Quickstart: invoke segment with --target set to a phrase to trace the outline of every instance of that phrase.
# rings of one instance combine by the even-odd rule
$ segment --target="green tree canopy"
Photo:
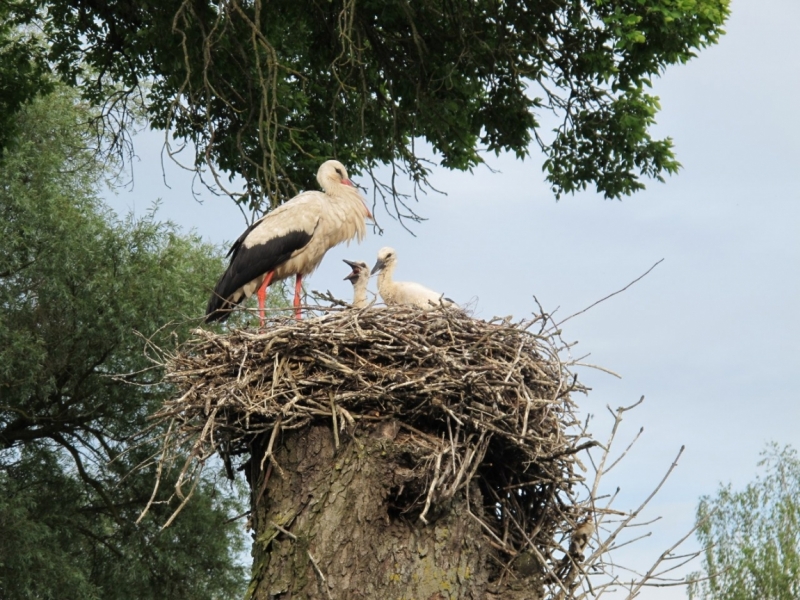
[[[81,85],[86,97],[108,111],[123,109],[127,100],[146,94],[150,123],[195,144],[198,165],[206,160],[222,185],[226,176],[243,176],[248,190],[238,201],[256,208],[268,197],[273,206],[312,183],[321,160],[333,156],[361,171],[388,163],[405,170],[418,185],[426,183],[428,144],[442,166],[467,170],[482,162],[480,152],[510,151],[523,158],[534,143],[544,152],[546,177],[557,195],[594,185],[607,197],[619,197],[643,188],[641,176],[659,178],[678,169],[670,139],[654,139],[650,132],[659,108],[658,98],[647,92],[652,78],[672,64],[687,62],[697,50],[717,41],[728,12],[729,0],[419,0],[338,0],[144,0],[131,3],[106,0],[38,0],[39,16],[25,15],[41,22],[53,63],[64,80]],[[554,132],[541,130],[549,112],[558,122]]]
[[[49,76],[50,71],[46,58],[46,50],[37,38],[20,25],[29,20],[35,14],[30,6],[24,11],[20,5],[3,2],[0,6],[0,152],[2,152],[12,132],[17,113],[27,103],[40,93],[46,93],[52,89],[52,80]]]
[[[237,524],[227,523],[236,506],[235,496],[206,478],[172,527],[159,534],[159,529],[176,506],[168,500],[177,473],[167,473],[163,489],[147,518],[134,524],[153,491],[155,468],[148,460],[159,451],[158,441],[133,437],[147,425],[147,415],[170,394],[144,353],[143,335],[162,345],[185,338],[194,318],[201,316],[209,286],[223,266],[218,251],[169,224],[158,223],[152,215],[120,221],[97,199],[96,191],[106,171],[92,150],[85,123],[93,116],[72,94],[61,89],[25,105],[16,116],[15,129],[0,159],[0,463],[0,595],[3,599],[90,598],[116,599],[209,598],[230,597],[241,592],[243,575],[235,560],[242,543]]]
[[[760,465],[764,472],[741,491],[734,491],[730,485],[721,487],[715,497],[702,497],[698,510],[698,537],[705,549],[703,570],[692,577],[700,581],[690,586],[689,597],[707,600],[795,600],[800,597],[800,460],[792,447],[780,448],[773,443],[762,455]]]

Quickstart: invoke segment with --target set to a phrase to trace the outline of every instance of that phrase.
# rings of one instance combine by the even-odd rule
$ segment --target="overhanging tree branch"
[[[415,187],[427,188],[426,157],[450,169],[469,170],[483,162],[481,152],[510,152],[525,158],[534,143],[543,152],[545,175],[557,196],[594,186],[606,197],[617,198],[643,188],[640,177],[661,179],[679,168],[669,138],[658,140],[651,137],[659,100],[644,90],[668,67],[688,61],[701,48],[717,42],[729,9],[729,0],[609,2],[578,0],[537,4],[535,11],[517,3],[388,0],[378,3],[296,1],[292,2],[184,0],[120,5],[106,0],[39,0],[45,36],[59,41],[50,56],[65,77],[85,76],[86,96],[96,104],[117,108],[130,91],[147,83],[147,111],[150,124],[194,145],[196,153],[190,168],[207,170],[216,188],[231,194],[242,205],[257,211],[276,206],[302,189],[309,189],[320,161],[333,156],[359,172],[389,164],[407,172]],[[551,114],[562,123],[552,138],[540,135],[541,123]],[[389,185],[391,210],[401,219],[409,218],[395,204],[397,186]],[[244,179],[244,192],[229,184],[231,177]],[[68,17],[76,9],[87,17],[76,22]]]

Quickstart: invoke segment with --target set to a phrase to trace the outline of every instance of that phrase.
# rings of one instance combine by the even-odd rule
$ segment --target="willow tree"
[[[107,170],[95,158],[85,126],[88,114],[72,92],[61,89],[21,107],[0,159],[0,450],[0,597],[6,600],[73,598],[133,599],[234,597],[241,591],[243,574],[236,558],[242,541],[238,525],[228,520],[237,507],[232,496],[214,485],[213,475],[198,484],[197,500],[165,535],[158,531],[170,512],[167,492],[155,495],[157,517],[135,522],[151,495],[155,468],[149,459],[161,446],[134,436],[148,424],[147,415],[169,395],[143,351],[143,335],[153,340],[185,337],[193,323],[186,316],[201,316],[207,283],[222,266],[221,255],[205,243],[153,218],[118,220],[96,196]]]
[[[0,153],[4,149],[13,133],[18,112],[39,93],[46,93],[52,89],[52,79],[48,77],[49,70],[47,65],[45,49],[30,32],[22,31],[11,17],[15,14],[12,4],[5,2],[0,5]]]
[[[417,185],[425,185],[431,159],[450,169],[471,169],[482,162],[482,152],[511,152],[522,158],[538,146],[545,158],[543,168],[556,196],[591,186],[612,199],[643,189],[642,177],[659,179],[679,169],[670,138],[656,139],[650,134],[660,103],[648,90],[652,79],[673,64],[686,63],[698,50],[719,40],[730,0],[422,0],[414,3],[406,0],[144,0],[134,3],[109,0],[40,0],[14,4],[18,23],[41,22],[53,63],[64,80],[81,86],[86,97],[118,119],[133,98],[144,98],[151,125],[195,144],[195,167],[207,163],[220,185],[233,175],[245,178],[246,190],[237,201],[256,209],[268,200],[273,206],[311,184],[321,159],[334,156],[361,172],[387,163],[406,172]],[[393,180],[383,189],[394,194]]]
[[[760,474],[742,490],[734,490],[731,485],[721,485],[715,495],[702,497],[697,509],[698,539],[704,548],[702,570],[694,575],[695,581],[690,588],[689,598],[701,600],[744,600],[752,598],[775,600],[800,598],[800,466],[797,450],[789,446],[781,447],[773,442],[761,453]]]

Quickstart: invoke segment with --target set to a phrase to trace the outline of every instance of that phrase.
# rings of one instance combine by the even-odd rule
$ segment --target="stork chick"
[[[312,191],[303,192],[255,221],[237,240],[229,250],[230,264],[217,283],[207,306],[205,322],[225,321],[233,308],[256,292],[258,297],[260,320],[263,328],[267,286],[290,276],[296,276],[294,303],[296,319],[301,319],[300,298],[302,278],[312,273],[318,266],[329,249],[345,241],[349,243],[356,236],[360,242],[366,235],[366,219],[373,219],[360,194],[348,178],[347,171],[339,161],[329,160],[322,164],[317,173],[317,181],[324,192]]]
[[[420,284],[413,282],[395,282],[392,278],[397,261],[396,252],[393,248],[385,247],[379,251],[377,261],[372,270],[372,274],[379,272],[378,281],[378,291],[386,305],[410,305],[429,310],[442,304],[452,307],[458,306],[452,301],[445,298],[440,294]]]
[[[370,277],[370,272],[368,264],[364,262],[354,262],[344,259],[344,262],[352,268],[352,272],[343,279],[348,280],[352,283],[354,291],[354,296],[352,304],[353,308],[365,308],[368,306],[367,295],[366,296],[368,282]]]

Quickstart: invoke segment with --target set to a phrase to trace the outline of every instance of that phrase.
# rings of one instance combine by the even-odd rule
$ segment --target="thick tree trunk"
[[[466,493],[457,494],[452,502],[422,523],[416,515],[403,515],[393,503],[407,483],[415,477],[412,462],[396,427],[385,426],[372,431],[358,430],[353,437],[343,436],[336,451],[332,428],[318,425],[284,433],[273,449],[277,467],[268,460],[261,466],[268,441],[254,448],[249,468],[253,502],[254,566],[249,596],[258,600],[287,599],[405,599],[409,600],[480,599],[540,599],[541,585],[503,570],[477,519],[468,512],[482,518],[483,502],[476,484],[471,484],[468,503]]]

